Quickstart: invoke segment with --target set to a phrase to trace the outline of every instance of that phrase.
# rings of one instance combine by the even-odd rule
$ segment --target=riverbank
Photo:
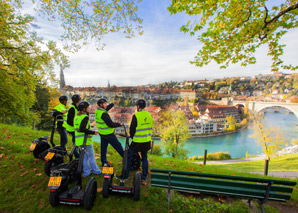
[[[191,136],[191,138],[202,138],[211,137],[215,137],[220,136],[227,135],[231,134],[236,133],[248,127],[249,123],[247,123],[247,124],[239,129],[238,129],[234,131],[224,132],[213,134],[209,134],[199,135]],[[160,139],[160,137],[154,136],[153,135],[152,139]]]

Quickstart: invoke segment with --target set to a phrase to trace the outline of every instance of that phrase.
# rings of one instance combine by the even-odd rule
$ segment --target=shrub
[[[198,160],[198,157],[196,156],[191,156],[193,157],[189,157],[189,160]]]
[[[161,145],[155,145],[152,147],[153,151],[152,153],[153,155],[162,156],[163,155],[162,148],[161,150]]]
[[[227,152],[218,152],[214,153],[211,153],[207,154],[207,160],[224,160],[231,159],[231,155]],[[198,156],[198,160],[203,160],[204,158],[204,156]]]

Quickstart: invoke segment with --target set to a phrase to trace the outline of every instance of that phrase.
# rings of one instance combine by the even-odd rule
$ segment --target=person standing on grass
[[[91,171],[95,174],[101,174],[101,171],[98,166],[96,162],[93,145],[92,134],[98,135],[98,131],[95,131],[91,130],[90,119],[89,121],[89,116],[88,116],[91,108],[90,104],[86,101],[84,101],[78,104],[78,111],[77,115],[74,120],[75,138],[75,143],[78,147],[83,145],[84,139],[85,134],[89,135],[88,136],[86,143],[86,148],[83,163],[83,177],[87,177],[87,176],[91,175]]]
[[[78,108],[77,108],[81,100],[81,96],[78,94],[74,94],[72,97],[72,103],[69,109],[68,108],[67,116],[66,129],[68,133],[72,136],[72,140],[74,147],[75,145],[75,134],[74,123],[74,119],[78,112]],[[76,159],[79,158],[78,148],[76,147],[73,153]]]
[[[52,112],[52,116],[56,117],[56,123],[55,125],[60,136],[60,145],[65,151],[66,149],[66,145],[68,141],[67,133],[66,129],[67,111],[66,106],[68,101],[68,97],[65,95],[63,95],[59,97],[59,100],[60,104],[54,107],[53,111]]]
[[[124,152],[121,144],[114,133],[114,128],[120,127],[122,125],[118,123],[114,123],[111,119],[108,113],[108,109],[109,111],[114,105],[113,103],[108,105],[107,100],[103,98],[102,98],[97,101],[98,107],[95,113],[95,118],[99,134],[100,134],[101,140],[101,158],[102,166],[108,166],[109,164],[106,157],[108,145],[111,144],[111,145],[119,154],[119,155],[123,157]]]
[[[144,110],[146,106],[146,104],[145,100],[141,99],[139,99],[136,103],[137,111],[133,116],[131,121],[130,128],[130,136],[133,140],[131,144],[130,145],[128,152],[127,167],[126,178],[130,177],[129,176],[129,172],[131,168],[131,160],[134,155],[139,152],[141,153],[142,161],[142,184],[146,185],[146,180],[148,173],[148,164],[147,153],[151,148],[151,139],[153,124],[153,120],[152,115],[148,112]]]

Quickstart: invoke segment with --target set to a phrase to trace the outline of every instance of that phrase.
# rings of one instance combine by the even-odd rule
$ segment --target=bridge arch
[[[277,103],[276,105],[264,106],[261,107],[257,109],[254,110],[257,112],[267,111],[265,110],[268,109],[275,107],[278,107],[286,109],[295,114],[295,115],[298,120],[298,112],[295,112],[297,111],[292,109],[292,108],[285,105],[280,105]]]
[[[286,109],[294,113],[297,119],[298,119],[298,104],[296,103],[277,102],[271,102],[253,101],[243,101],[233,100],[232,103],[233,106],[240,104],[242,104],[249,107],[247,108],[251,111],[259,112],[267,108],[274,107],[281,107]]]

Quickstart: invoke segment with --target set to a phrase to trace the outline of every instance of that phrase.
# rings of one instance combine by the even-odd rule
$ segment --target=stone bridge
[[[266,108],[279,107],[284,108],[294,113],[298,119],[298,103],[294,103],[276,102],[269,102],[251,101],[247,101],[249,110],[252,111],[258,112],[268,109]],[[240,105],[246,106],[246,101],[240,101],[228,99],[229,100],[214,101],[210,101],[217,104],[231,105],[235,106]]]

